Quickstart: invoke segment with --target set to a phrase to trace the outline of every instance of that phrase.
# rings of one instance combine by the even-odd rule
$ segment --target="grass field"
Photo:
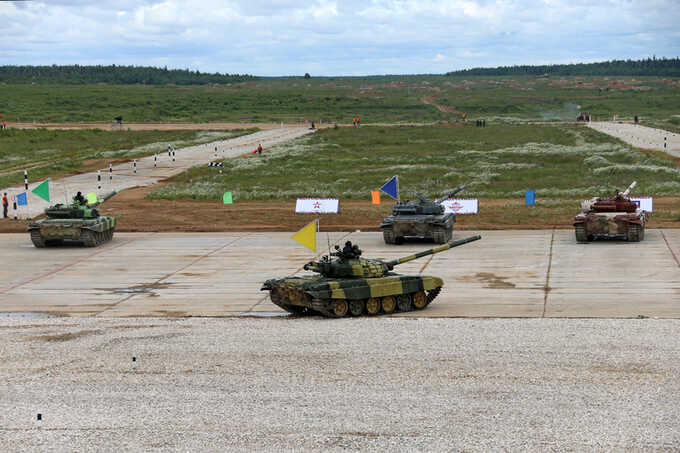
[[[237,200],[282,200],[313,196],[349,199],[365,199],[392,176],[399,175],[401,198],[414,198],[419,192],[435,197],[463,183],[469,185],[462,196],[488,198],[522,198],[527,190],[534,189],[539,199],[557,199],[604,195],[626,187],[634,180],[638,181],[637,194],[660,196],[680,196],[680,171],[675,160],[661,153],[642,153],[613,138],[581,125],[492,124],[484,128],[469,126],[419,126],[342,128],[322,130],[311,136],[266,151],[263,156],[226,160],[221,173],[216,168],[196,167],[172,179],[172,183],[151,193],[150,198],[216,200],[226,191],[232,191]]]
[[[131,159],[167,150],[167,146],[171,144],[177,148],[251,133],[256,130],[212,131],[119,131],[85,130],[8,129],[0,132],[0,187],[6,187],[23,182],[23,171],[28,169],[32,180],[58,176],[83,171],[95,164],[104,165],[104,161],[108,162]]]
[[[0,96],[1,114],[10,121],[66,122],[111,121],[118,115],[131,122],[179,121],[198,122],[234,121],[257,122],[300,122],[306,120],[347,123],[358,114],[364,124],[385,122],[392,123],[427,123],[459,119],[464,112],[471,118],[484,118],[498,122],[574,120],[579,111],[588,111],[597,119],[608,119],[618,113],[623,120],[632,120],[636,114],[644,121],[677,128],[680,99],[680,84],[678,80],[658,78],[588,77],[545,78],[539,77],[471,77],[425,76],[328,77],[268,79],[222,86],[121,86],[99,85],[72,86],[44,85],[1,85]]]

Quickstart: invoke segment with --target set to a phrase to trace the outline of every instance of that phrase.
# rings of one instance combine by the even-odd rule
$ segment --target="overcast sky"
[[[0,65],[93,64],[147,65],[225,73],[245,73],[265,76],[310,74],[315,75],[354,75],[440,73],[458,69],[507,65],[588,62],[618,59],[680,56],[680,0],[548,0],[532,1],[510,0],[237,0],[233,1],[73,0],[69,1],[0,2]]]

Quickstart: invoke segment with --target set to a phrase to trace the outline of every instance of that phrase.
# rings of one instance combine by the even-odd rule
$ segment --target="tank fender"
[[[371,279],[355,279],[340,281],[328,281],[304,288],[305,292],[315,299],[366,299],[376,297],[382,297],[390,295],[396,295],[421,291],[430,291],[437,287],[443,286],[443,280],[437,277],[423,276],[396,275],[379,278]]]
[[[584,216],[579,215],[574,218],[573,223],[574,227],[576,225],[582,224],[586,222],[586,217]]]

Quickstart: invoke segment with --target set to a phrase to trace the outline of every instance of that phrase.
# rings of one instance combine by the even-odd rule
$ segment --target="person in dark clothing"
[[[259,144],[257,150],[258,156],[261,156],[262,152],[263,149],[261,144]]]
[[[74,198],[75,201],[84,206],[85,205],[88,203],[80,191],[78,191],[76,196]]]
[[[357,245],[352,245],[351,241],[347,241],[344,246],[342,250],[342,254],[346,259],[350,259],[357,258],[362,254],[362,252]]]
[[[3,218],[8,218],[8,211],[9,201],[7,195],[7,193],[5,192],[2,197],[3,214]]]

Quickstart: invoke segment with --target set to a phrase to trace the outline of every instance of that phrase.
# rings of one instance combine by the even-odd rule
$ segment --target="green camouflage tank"
[[[364,314],[374,315],[423,309],[438,295],[443,285],[441,278],[431,276],[409,275],[401,275],[392,272],[394,266],[481,239],[479,235],[447,243],[441,246],[391,261],[384,261],[361,258],[361,250],[349,241],[341,251],[336,245],[336,251],[318,261],[310,261],[303,268],[315,272],[319,275],[303,276],[293,276],[280,279],[272,279],[265,281],[261,289],[269,291],[272,302],[287,311],[297,314],[310,313],[331,317],[356,316]]]
[[[415,237],[432,240],[436,243],[443,244],[451,241],[456,215],[452,213],[446,213],[442,203],[464,189],[467,185],[463,184],[451,192],[436,200],[431,200],[422,195],[416,200],[408,200],[404,202],[399,202],[392,207],[392,214],[382,220],[380,227],[383,232],[383,236],[385,244],[402,244],[407,237]]]
[[[99,201],[90,205],[86,204],[82,198],[75,197],[70,205],[56,204],[45,209],[46,218],[38,220],[29,224],[28,231],[34,245],[39,248],[56,245],[66,241],[80,243],[87,247],[94,247],[112,239],[116,224],[116,217],[101,216],[96,208],[100,204],[114,195],[119,191],[115,191],[106,195]]]

